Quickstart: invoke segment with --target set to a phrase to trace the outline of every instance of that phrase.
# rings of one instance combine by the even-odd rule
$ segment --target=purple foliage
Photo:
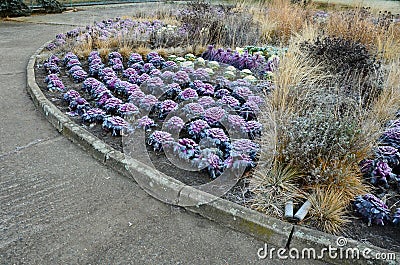
[[[141,99],[139,103],[139,107],[144,110],[149,111],[159,102],[158,100],[155,96],[151,95],[146,95]]]
[[[151,146],[152,146],[154,151],[156,151],[161,152],[163,149],[163,145],[169,145],[173,143],[173,139],[170,133],[162,131],[155,131],[148,137],[147,144]]]
[[[172,79],[173,79],[173,82],[175,82],[179,84],[186,84],[190,82],[190,78],[188,74],[184,71],[180,71],[176,72]]]
[[[242,127],[242,131],[248,134],[251,139],[261,136],[262,128],[262,124],[256,121],[252,120],[253,121],[247,121]]]
[[[166,128],[167,131],[174,132],[178,132],[182,130],[185,125],[185,123],[181,118],[177,116],[174,116],[170,118],[165,122],[164,121],[163,128]]]
[[[80,115],[84,114],[86,111],[90,109],[90,107],[89,103],[85,99],[81,97],[77,97],[70,101],[69,108],[69,109],[71,112],[75,112]]]
[[[219,124],[225,116],[226,113],[225,110],[219,107],[211,107],[213,108],[206,109],[204,113],[204,117],[205,121],[212,126],[215,125],[219,125]]]
[[[134,104],[130,103],[125,103],[121,105],[120,106],[117,111],[117,112],[121,117],[126,118],[134,116],[139,114],[139,110]]]
[[[103,109],[107,111],[107,113],[115,113],[123,103],[123,101],[115,97],[111,97],[106,100],[104,104]]]
[[[151,127],[155,127],[156,125],[153,119],[152,119],[147,116],[145,116],[141,118],[137,121],[138,126],[136,127],[141,128],[142,128],[147,131],[151,130]]]
[[[88,76],[87,72],[83,70],[76,70],[78,71],[74,71],[72,74],[73,79],[75,83],[83,82]]]
[[[390,212],[388,208],[385,203],[378,198],[371,194],[367,194],[360,196],[362,195],[356,197],[354,204],[356,212],[363,218],[363,220],[367,222],[369,226],[373,223],[373,224],[382,225],[382,226],[389,221],[390,217]]]
[[[189,123],[187,130],[189,134],[190,135],[195,139],[200,139],[198,138],[204,137],[204,135],[203,133],[205,129],[209,129],[210,127],[208,123],[206,121],[202,120],[198,119],[200,120],[195,120]]]
[[[198,95],[196,91],[194,89],[188,88],[178,94],[178,99],[181,100],[185,101],[188,100],[193,100],[198,99]]]
[[[212,97],[208,96],[203,96],[198,99],[197,103],[203,106],[203,108],[210,107],[215,104],[215,100]]]
[[[82,116],[82,120],[83,122],[92,123],[102,123],[104,120],[106,116],[106,112],[104,110],[97,108],[90,108],[92,109],[88,109]]]
[[[185,113],[187,118],[191,119],[199,117],[203,115],[204,111],[204,110],[203,106],[197,103],[187,103],[182,109],[184,113]]]
[[[187,138],[180,138],[182,139],[178,139],[178,142],[174,144],[174,146],[173,151],[178,154],[179,157],[183,159],[191,159],[197,156],[200,151],[199,147],[197,143],[191,139]]]
[[[125,120],[122,118],[118,116],[112,116],[110,117],[106,117],[104,120],[102,125],[104,129],[108,130],[112,130],[112,135],[115,136],[123,135],[124,130],[128,129],[129,127],[129,123]]]
[[[223,106],[226,105],[231,107],[235,109],[239,108],[240,106],[240,102],[235,98],[231,96],[224,96],[219,100],[216,102],[223,105]]]
[[[73,100],[76,98],[80,97],[79,91],[78,93],[76,90],[70,90],[65,93],[64,92],[63,98],[68,104]]]
[[[159,104],[160,113],[159,118],[163,118],[167,116],[171,111],[174,111],[178,109],[178,104],[172,100],[166,100],[160,103]]]

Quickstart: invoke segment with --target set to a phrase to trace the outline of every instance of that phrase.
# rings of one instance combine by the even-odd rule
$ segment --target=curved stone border
[[[34,69],[36,59],[49,42],[41,47],[31,56],[27,66],[27,89],[36,107],[45,115],[47,119],[59,132],[91,154],[96,159],[127,177],[133,179],[131,172],[145,175],[153,189],[159,189],[165,192],[169,190],[180,197],[185,196],[185,199],[197,200],[202,197],[213,202],[197,206],[189,206],[185,209],[237,230],[253,236],[269,244],[287,249],[296,248],[300,251],[306,248],[314,248],[317,254],[325,250],[322,260],[335,264],[396,264],[400,257],[400,253],[395,252],[396,260],[388,261],[367,259],[361,254],[363,250],[369,249],[368,254],[371,258],[377,253],[393,252],[371,245],[348,239],[347,244],[343,249],[343,254],[347,248],[358,249],[360,253],[360,259],[341,259],[339,250],[337,259],[329,255],[329,248],[335,248],[338,237],[319,231],[296,225],[291,224],[228,201],[198,190],[189,188],[182,192],[183,183],[166,175],[155,174],[152,168],[132,158],[128,158],[122,153],[114,149],[77,124],[72,121],[46,98],[36,83]],[[254,248],[255,256],[258,250]],[[275,250],[275,258],[278,250]]]

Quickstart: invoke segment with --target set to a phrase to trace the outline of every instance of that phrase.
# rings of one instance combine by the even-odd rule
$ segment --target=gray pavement
[[[322,264],[322,262],[301,261],[259,260],[256,251],[265,244],[246,235],[230,229],[179,208],[164,204],[149,196],[137,184],[102,165],[57,132],[35,108],[26,91],[26,76],[25,69],[30,55],[45,42],[53,38],[56,33],[64,32],[74,25],[84,25],[98,19],[127,15],[135,5],[89,8],[85,11],[74,12],[58,15],[36,16],[20,19],[24,22],[0,22],[0,110],[2,114],[0,128],[0,264]]]

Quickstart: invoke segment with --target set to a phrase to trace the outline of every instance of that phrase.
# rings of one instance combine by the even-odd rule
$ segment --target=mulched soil
[[[352,220],[349,224],[347,224],[342,235],[383,248],[393,251],[400,252],[400,227],[388,225],[383,227],[374,225],[370,227],[365,223],[355,216],[351,216]],[[202,171],[198,172],[188,171],[178,168],[169,161],[164,154],[160,154],[155,152],[148,146],[148,152],[151,159],[156,168],[166,174],[188,185],[200,185],[210,182],[211,180],[207,173]],[[73,121],[82,126],[99,138],[117,150],[123,152],[122,143],[122,138],[113,136],[108,132],[102,129],[101,125],[90,126],[82,124],[80,116],[70,117]],[[36,68],[35,75],[37,83],[48,99],[64,113],[68,112],[68,106],[63,100],[61,92],[49,92],[46,88],[46,84],[44,81],[46,74],[43,68]],[[248,179],[243,178],[227,193],[222,197],[245,207],[252,195],[248,190]],[[76,90],[90,102],[89,96],[82,91],[82,83],[75,83],[65,74],[64,67],[61,67],[61,78],[66,88]],[[87,70],[87,65],[82,61],[82,67]]]

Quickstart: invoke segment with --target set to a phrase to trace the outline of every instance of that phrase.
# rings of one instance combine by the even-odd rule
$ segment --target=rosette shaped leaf
[[[43,66],[45,70],[48,74],[56,74],[60,72],[60,70],[57,64],[52,62],[47,62],[43,64]]]
[[[246,120],[242,117],[238,115],[233,115],[231,114],[227,116],[227,126],[232,129],[234,130],[238,130],[240,131],[242,126],[246,123]]]
[[[371,194],[366,194],[361,196],[361,195],[356,197],[354,204],[356,212],[363,218],[363,220],[367,222],[369,227],[371,224],[375,224],[383,226],[386,223],[390,221],[390,212],[388,208],[385,203],[378,198]]]
[[[165,83],[169,83],[173,82],[173,79],[175,75],[175,73],[170,71],[164,71],[161,76],[161,77]]]
[[[234,88],[232,92],[232,96],[239,100],[241,103],[242,105],[247,99],[248,101],[249,96],[252,96],[253,94],[249,87],[245,86],[238,86]]]
[[[67,70],[70,70],[72,67],[77,66],[82,66],[79,60],[77,59],[72,59],[68,61],[66,65]]]
[[[79,115],[83,115],[86,111],[90,109],[90,107],[89,103],[85,99],[81,97],[78,97],[69,102],[71,103],[69,105],[69,109],[71,112],[75,112]]]
[[[137,53],[132,53],[129,58],[128,62],[128,66],[131,67],[131,65],[138,63],[140,64],[144,64],[144,63],[143,59],[141,55]]]
[[[145,82],[151,78],[148,74],[144,73],[138,77],[136,81],[136,84],[139,85],[143,84]]]
[[[90,108],[92,109],[88,109],[82,116],[82,121],[88,123],[102,123],[107,115],[105,111],[101,109],[97,108]]]
[[[124,134],[124,131],[129,129],[129,123],[122,118],[118,116],[112,116],[110,117],[106,117],[103,122],[102,126],[105,130],[110,131],[112,131],[112,136],[120,136]]]
[[[221,150],[225,149],[229,147],[229,139],[227,135],[225,133],[223,129],[219,128],[210,128],[204,130],[204,136],[203,143],[206,144],[210,143],[212,147],[213,146],[216,146],[220,148],[221,148]]]
[[[159,108],[160,112],[159,117],[161,119],[165,118],[171,111],[174,111],[178,109],[178,104],[175,102],[171,100],[166,100],[160,103],[159,104]]]
[[[207,158],[208,165],[207,168],[209,174],[212,179],[215,179],[220,176],[223,172],[224,168],[224,164],[222,160],[218,155],[211,153],[210,153]]]
[[[260,111],[259,107],[255,102],[251,101],[247,101],[247,102],[243,104],[243,105],[240,109],[240,115],[245,119],[249,121],[250,120],[255,120]]]
[[[80,66],[77,65],[72,67],[68,70],[68,73],[71,77],[72,75],[75,71],[82,70],[84,69]]]
[[[63,98],[68,104],[73,100],[79,97],[80,97],[79,91],[78,93],[76,90],[70,90],[65,93],[64,92]]]
[[[163,149],[163,145],[172,145],[173,143],[173,139],[170,133],[162,131],[154,131],[149,137],[147,141],[147,144],[151,146],[152,146],[154,151],[161,152]]]
[[[399,127],[395,127],[387,129],[382,135],[379,140],[380,140],[381,144],[388,145],[393,147],[397,149],[400,149],[400,125]]]
[[[142,118],[138,119],[137,123],[137,127],[140,128],[141,128],[147,131],[150,131],[152,127],[156,127],[157,126],[154,121],[154,120],[150,118],[147,116],[143,116]]]
[[[78,71],[74,71],[72,74],[73,79],[75,83],[83,82],[88,76],[87,72],[83,70],[76,70]]]
[[[239,109],[240,106],[240,102],[235,98],[231,96],[224,96],[219,100],[216,102],[224,106],[225,105],[231,106],[230,107],[235,109]]]
[[[79,58],[74,54],[75,53],[69,52],[67,53],[66,53],[63,59],[63,63],[66,67],[68,63],[68,62],[72,60],[78,60],[79,62]]]
[[[210,79],[210,75],[208,71],[206,69],[202,68],[199,68],[197,69],[191,74],[193,79],[198,80],[204,81],[208,81]]]
[[[202,96],[204,97],[200,97],[197,102],[199,104],[204,108],[208,108],[213,106],[215,104],[215,100],[212,97],[208,96]]]
[[[149,73],[153,70],[157,68],[151,63],[145,63],[142,68],[142,73],[150,74]]]
[[[397,149],[391,146],[378,146],[375,150],[375,154],[377,158],[378,159],[386,162],[392,167],[399,165],[400,161],[400,154]]]
[[[188,84],[190,82],[190,78],[188,74],[184,71],[180,71],[176,72],[172,79],[173,81],[174,82],[179,84],[182,85]]]
[[[134,104],[130,103],[125,103],[121,105],[120,106],[117,111],[118,114],[125,119],[130,118],[139,114],[139,110]]]
[[[181,159],[185,159],[186,160],[191,159],[197,156],[199,156],[198,155],[200,151],[199,147],[197,143],[191,139],[187,138],[180,138],[176,144],[175,142],[173,149],[174,153],[178,155]]]
[[[150,111],[159,101],[158,100],[155,96],[151,95],[146,95],[140,100],[139,105],[140,108],[146,111]]]
[[[202,116],[204,112],[204,110],[203,106],[197,103],[187,103],[182,109],[188,119],[190,119],[197,118]]]
[[[95,64],[90,64],[89,67],[89,75],[92,76],[98,76],[100,71],[106,66],[102,63],[97,63]]]
[[[65,87],[63,83],[59,78],[57,74],[51,74],[46,77],[45,81],[47,84],[47,89],[52,92],[58,91],[63,92],[65,91]]]
[[[248,139],[240,139],[232,142],[231,146],[230,155],[231,157],[236,158],[245,156],[250,158],[253,162],[256,158],[257,153],[260,149],[260,145]]]
[[[226,114],[225,110],[219,107],[211,107],[213,108],[206,109],[204,113],[204,120],[211,126],[219,126],[220,124],[220,123],[225,116]]]
[[[128,68],[124,70],[123,73],[123,77],[128,78],[133,75],[138,75],[138,73],[135,69],[131,68]]]
[[[181,118],[177,116],[174,116],[170,118],[165,122],[164,121],[163,128],[164,128],[169,132],[179,132],[184,128],[185,124],[185,123]]]
[[[163,69],[168,68],[176,68],[179,66],[173,61],[165,61],[162,66],[161,68]]]
[[[220,89],[216,91],[215,90],[214,97],[220,99],[225,96],[230,96],[231,94],[231,92],[229,90],[225,89]]]
[[[140,101],[146,96],[145,93],[140,90],[136,90],[138,91],[135,91],[131,93],[130,94],[128,100],[129,102],[139,106],[140,108]]]
[[[96,89],[100,86],[104,86],[101,82],[94,78],[86,78],[82,85],[82,89],[87,92],[91,94],[92,94],[92,91]]]
[[[178,99],[183,101],[190,100],[194,100],[198,99],[198,95],[196,91],[194,89],[188,88],[178,94]]]
[[[112,59],[120,59],[122,62],[123,57],[122,56],[119,52],[111,52],[110,54],[109,52],[108,58],[110,62]]]
[[[155,95],[161,95],[164,91],[163,92],[164,87],[164,83],[160,77],[153,77],[151,78],[150,78],[145,82],[142,85],[142,89],[148,93]]]
[[[193,139],[197,140],[201,138],[205,137],[204,132],[205,129],[209,129],[210,127],[208,123],[206,121],[198,119],[198,120],[191,121],[187,127],[187,130],[189,134]]]
[[[153,65],[153,66],[157,68],[161,68],[164,65],[165,61],[161,56],[155,56],[148,60],[149,63]]]
[[[247,121],[242,127],[242,131],[248,135],[250,139],[253,139],[257,137],[261,136],[262,128],[262,124],[256,121],[252,121],[254,120],[250,121]]]
[[[106,100],[102,108],[108,113],[112,114],[116,113],[116,112],[123,103],[123,101],[115,97],[111,97]]]
[[[165,96],[168,98],[174,99],[175,98],[182,92],[180,85],[176,83],[172,83],[168,85],[167,85],[165,89]]]
[[[100,60],[101,62],[101,58],[100,55],[98,51],[93,51],[89,54],[88,58],[88,62],[90,65],[93,61],[94,60]]]

